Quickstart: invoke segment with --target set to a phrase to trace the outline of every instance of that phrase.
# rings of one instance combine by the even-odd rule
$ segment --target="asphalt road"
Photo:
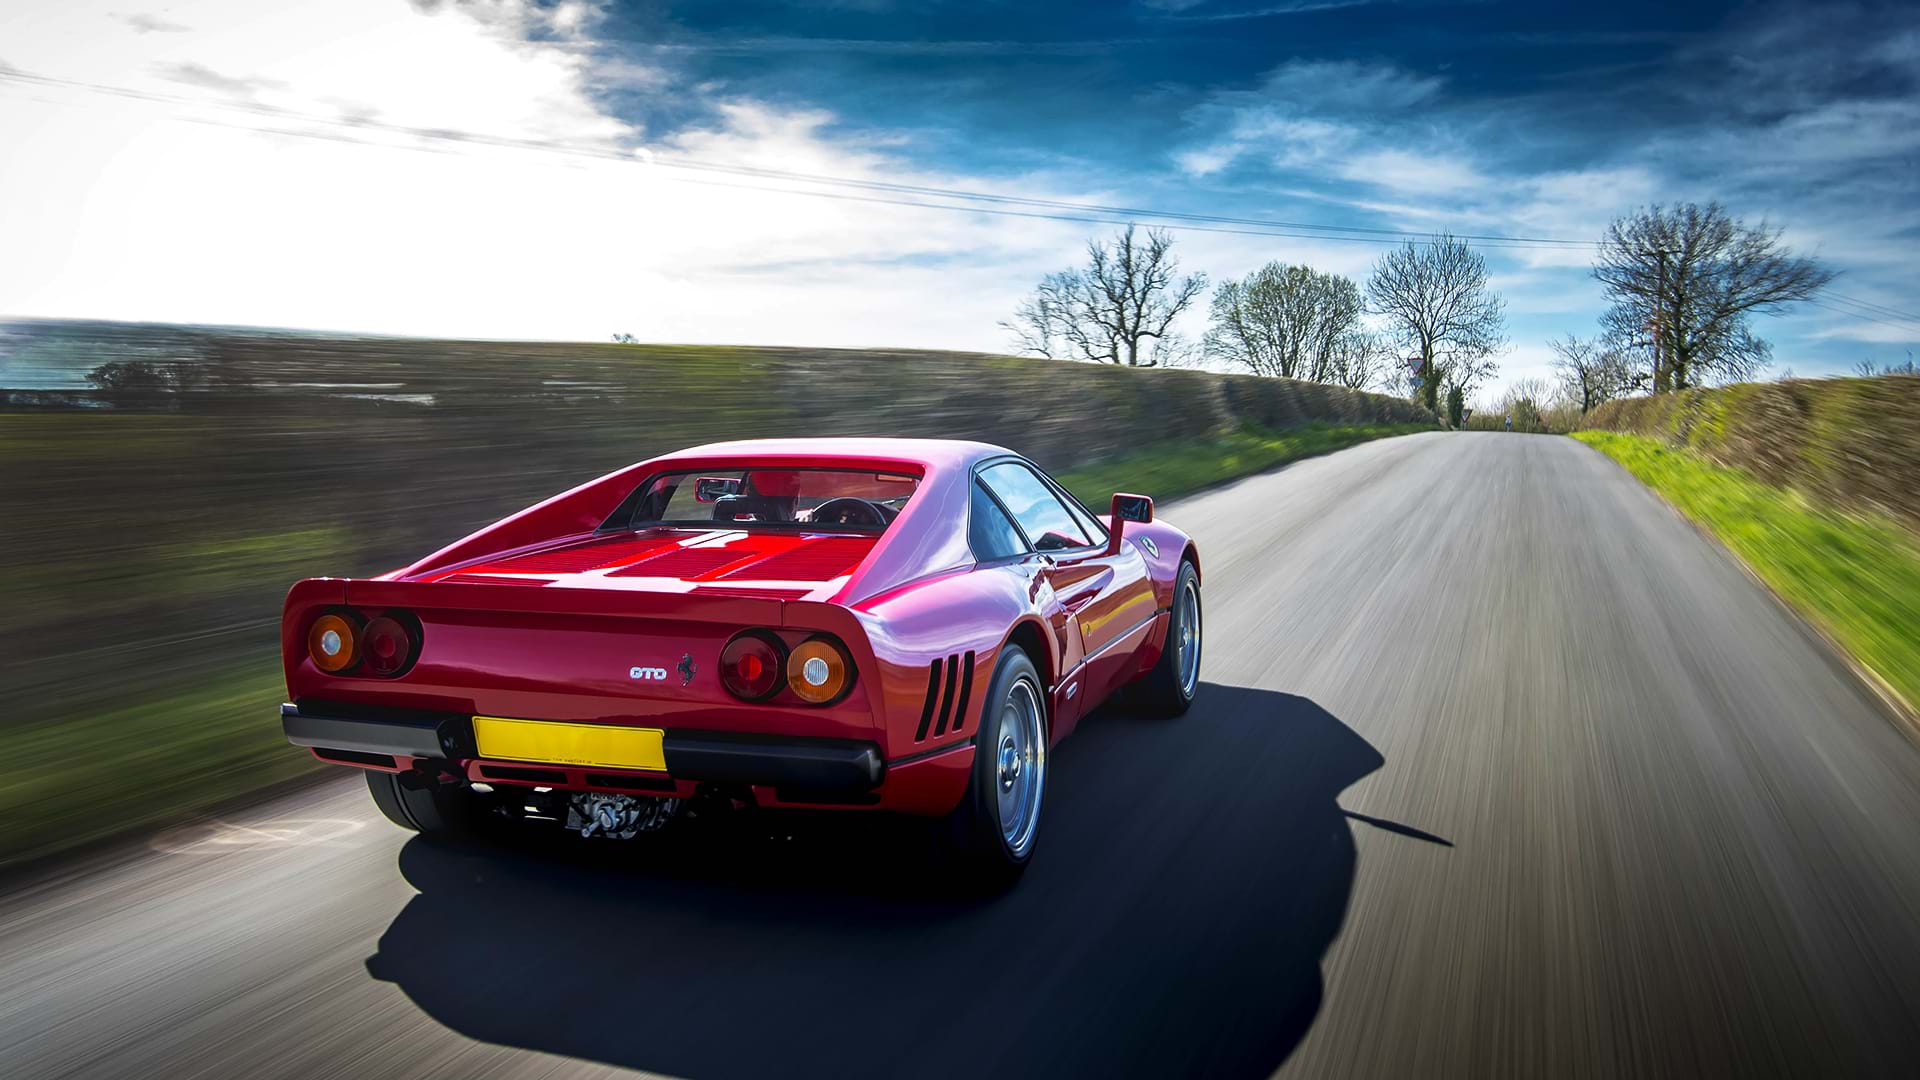
[[[1565,438],[1464,433],[1375,442],[1161,508],[1201,541],[1207,614],[1202,698],[1176,723],[1112,714],[1090,722],[1056,755],[1036,865],[1010,896],[970,899],[929,871],[914,831],[841,825],[720,839],[707,848],[438,849],[380,822],[352,776],[14,885],[0,904],[0,1076],[579,1076],[642,1070],[697,1077],[1139,1075],[1521,1076],[1915,1074],[1920,1047],[1920,751],[1831,657],[1728,559],[1606,459]]]

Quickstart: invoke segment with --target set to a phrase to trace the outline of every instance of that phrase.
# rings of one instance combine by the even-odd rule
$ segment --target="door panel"
[[[1097,522],[1083,519],[1038,471],[1023,461],[1005,460],[983,468],[978,479],[1013,518],[1033,552],[1024,563],[1033,575],[1033,596],[1057,638],[1060,660],[1053,738],[1063,737],[1083,713],[1097,706],[1126,674],[1137,630],[1152,619],[1156,606],[1144,559],[1131,544],[1121,544],[1119,551],[1109,556]]]
[[[1052,570],[1063,606],[1075,624],[1087,661],[1080,692],[1086,699],[1083,710],[1093,708],[1115,689],[1132,655],[1125,639],[1153,617],[1157,606],[1144,559],[1132,545],[1123,543],[1119,552],[1109,557],[1103,551],[1069,560],[1060,560]]]

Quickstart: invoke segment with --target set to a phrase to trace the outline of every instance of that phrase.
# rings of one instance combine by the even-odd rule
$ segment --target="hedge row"
[[[1587,415],[1580,427],[1640,434],[1697,451],[1717,463],[1738,468],[1773,486],[1796,489],[1810,498],[1843,509],[1882,511],[1920,527],[1920,375],[1742,384],[1609,402]]]

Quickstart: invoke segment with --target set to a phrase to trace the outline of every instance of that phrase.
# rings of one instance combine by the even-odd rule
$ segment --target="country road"
[[[1920,1064],[1920,750],[1839,664],[1730,560],[1608,460],[1567,438],[1490,434],[1424,434],[1372,443],[1160,507],[1201,543],[1206,601],[1205,687],[1193,712],[1175,722],[1102,714],[1057,751],[1035,866],[1012,894],[986,901],[955,894],[922,870],[913,832],[840,824],[721,841],[707,856],[628,846],[436,848],[379,821],[354,775],[10,884],[0,902],[0,1077],[566,1076],[649,1071],[680,1076],[1334,1076],[1911,1075]]]

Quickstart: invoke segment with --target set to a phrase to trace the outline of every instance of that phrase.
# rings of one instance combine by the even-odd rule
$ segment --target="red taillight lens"
[[[411,665],[418,648],[418,636],[402,619],[389,615],[383,615],[370,621],[360,634],[360,649],[368,672],[379,677],[393,677],[403,672]]]
[[[831,636],[822,634],[808,639],[793,650],[787,664],[787,679],[789,687],[796,696],[811,704],[829,704],[840,699],[852,685],[854,667],[843,646]]]
[[[329,674],[338,674],[351,668],[359,657],[358,632],[353,623],[340,614],[326,614],[317,619],[310,628],[308,639],[310,658],[318,669]]]
[[[745,701],[762,701],[776,693],[784,680],[784,648],[777,638],[765,631],[746,631],[734,637],[723,649],[720,661],[720,676],[723,686],[735,697]]]

